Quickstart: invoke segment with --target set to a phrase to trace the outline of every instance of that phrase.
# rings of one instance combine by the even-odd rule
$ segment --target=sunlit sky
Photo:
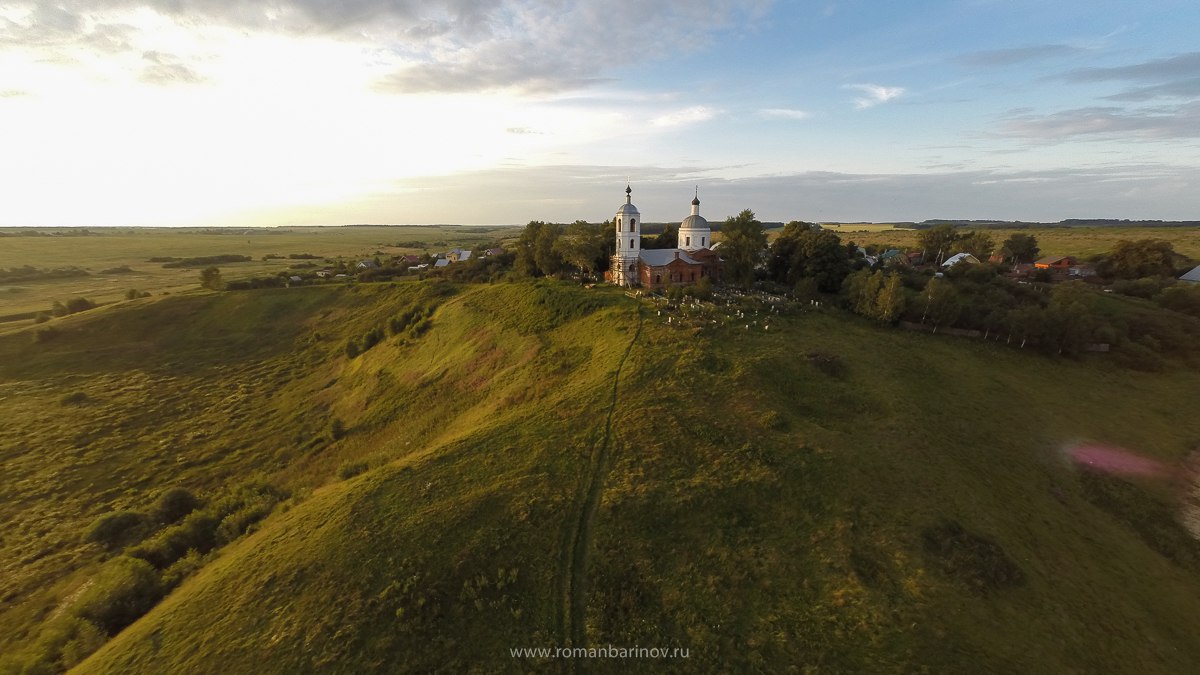
[[[1200,4],[1192,0],[1039,0],[783,1],[757,0],[379,0],[243,2],[232,0],[124,0],[0,2],[0,226],[215,225],[238,226],[373,223],[512,223],[607,219],[622,201],[626,178],[646,221],[671,221],[686,217],[695,185],[711,220],[751,207],[763,220],[874,221],[955,218],[1051,220],[1074,218],[1200,219]]]

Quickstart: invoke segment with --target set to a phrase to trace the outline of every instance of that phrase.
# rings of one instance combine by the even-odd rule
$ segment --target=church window
[[[695,272],[692,272],[690,275],[690,281],[695,281]]]
[[[618,226],[620,227],[622,223],[622,219],[620,218],[618,218]]]
[[[703,247],[706,245],[705,242],[706,237],[702,237],[701,240],[701,247]]]
[[[636,224],[636,219],[631,219],[630,225],[631,227],[631,231],[633,231],[633,229]]]
[[[690,246],[690,236],[686,237],[685,238],[685,246]]]
[[[657,284],[661,283],[661,275],[656,273],[655,278],[655,283]]]
[[[630,248],[633,248],[635,244],[634,243],[634,239],[630,239]]]

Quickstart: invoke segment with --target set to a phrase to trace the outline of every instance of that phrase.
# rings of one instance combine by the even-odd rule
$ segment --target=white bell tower
[[[686,251],[691,252],[706,248],[711,248],[712,244],[711,237],[711,228],[706,219],[699,214],[700,202],[698,198],[698,186],[696,194],[691,203],[692,207],[690,215],[681,222],[678,233],[678,247]]]
[[[640,251],[640,237],[641,217],[636,207],[631,202],[631,188],[627,183],[626,194],[626,203],[619,207],[614,219],[616,242],[616,252],[612,261],[612,278],[614,283],[624,286],[638,285],[638,259]]]

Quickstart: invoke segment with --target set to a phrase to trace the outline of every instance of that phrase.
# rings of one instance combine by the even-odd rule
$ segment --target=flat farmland
[[[436,252],[455,247],[467,248],[500,241],[519,233],[516,227],[420,226],[349,226],[239,229],[115,228],[90,230],[90,234],[62,236],[66,231],[43,230],[48,236],[0,236],[0,270],[28,266],[40,269],[82,268],[86,275],[49,279],[0,281],[0,320],[49,310],[54,301],[65,302],[73,297],[84,297],[101,304],[123,299],[130,288],[154,294],[178,292],[197,288],[200,267],[164,268],[162,262],[150,262],[151,258],[192,258],[205,256],[236,255],[249,257],[252,261],[218,264],[226,281],[287,271],[296,265],[321,264],[324,258],[356,259],[425,251]],[[313,260],[287,258],[300,253],[320,257]],[[20,230],[0,229],[0,234],[17,234]],[[283,257],[264,259],[267,255]]]
[[[1110,251],[1118,240],[1159,239],[1171,242],[1177,252],[1200,260],[1200,228],[1178,227],[1078,227],[980,228],[961,227],[962,232],[979,229],[991,235],[998,246],[1014,233],[1031,234],[1037,238],[1041,252],[1045,255],[1071,255],[1083,258]],[[916,248],[919,230],[897,228],[883,224],[843,225],[839,228],[822,226],[837,232],[844,241],[852,241],[863,246],[872,244],[891,245],[902,248]]]

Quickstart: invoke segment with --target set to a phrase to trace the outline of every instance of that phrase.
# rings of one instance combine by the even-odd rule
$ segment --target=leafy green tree
[[[947,257],[953,254],[958,237],[957,229],[951,224],[942,224],[927,229],[921,230],[917,236],[918,245],[925,251],[925,260],[939,264]]]
[[[1095,293],[1082,281],[1070,281],[1056,286],[1052,292],[1043,327],[1047,350],[1051,349],[1060,354],[1077,354],[1083,351],[1095,328],[1094,309]]]
[[[907,299],[905,295],[901,277],[897,274],[890,274],[886,279],[875,300],[874,314],[875,318],[886,323],[892,323],[898,320],[904,311]]]
[[[724,264],[726,277],[744,288],[749,288],[755,277],[755,270],[767,245],[767,236],[763,225],[757,220],[753,211],[746,209],[737,216],[726,219],[721,230],[723,242],[720,251]]]
[[[1016,339],[1020,340],[1020,347],[1024,348],[1028,340],[1040,338],[1044,329],[1044,311],[1038,305],[1026,305],[1009,311],[1005,321],[1009,331],[1009,340]]]
[[[854,312],[868,318],[876,318],[876,303],[884,282],[882,271],[871,272],[867,270],[863,270],[867,275],[859,288],[855,299]]]
[[[607,253],[606,240],[607,232],[603,225],[593,225],[580,220],[567,227],[554,245],[557,252],[565,262],[579,269],[584,275],[592,275],[603,263]]]
[[[1016,263],[1031,263],[1038,259],[1040,251],[1036,237],[1030,234],[1016,233],[1005,240],[1001,248],[1001,253],[1006,260],[1010,260]]]
[[[994,239],[990,235],[985,232],[977,231],[972,231],[960,237],[956,243],[956,247],[961,251],[967,252],[974,256],[981,261],[986,261],[993,251],[995,247]]]
[[[925,323],[927,319],[932,320],[934,324],[934,333],[942,324],[952,324],[958,317],[962,310],[962,306],[958,291],[951,282],[943,278],[935,278],[930,280],[925,289],[925,305],[921,323]]]
[[[819,290],[826,292],[837,292],[851,270],[852,248],[842,245],[840,238],[832,232],[822,230],[811,224],[793,220],[787,224],[778,238],[772,243],[767,265],[770,276],[781,283],[796,284],[804,277],[815,278]]]
[[[514,269],[519,274],[532,277],[540,275],[536,257],[536,245],[542,230],[547,224],[541,221],[530,221],[522,231],[518,239],[516,249],[516,257],[514,263]]]
[[[1154,297],[1154,301],[1161,306],[1176,311],[1200,317],[1200,284],[1177,283],[1173,286],[1164,289]]]
[[[200,281],[202,288],[213,290],[221,290],[224,286],[219,268],[211,266],[204,269],[200,275]]]
[[[550,276],[559,275],[565,271],[566,263],[563,258],[558,252],[555,245],[562,233],[562,227],[557,224],[544,224],[538,232],[534,245],[534,260],[541,275]]]
[[[1174,263],[1178,256],[1175,252],[1171,243],[1164,240],[1142,239],[1137,241],[1123,240],[1118,241],[1111,253],[1100,263],[1098,270],[1102,276],[1132,279],[1141,277],[1174,275]]]
[[[678,227],[672,224],[667,224],[664,228],[663,232],[656,237],[652,238],[643,237],[642,249],[672,249],[678,247]]]

